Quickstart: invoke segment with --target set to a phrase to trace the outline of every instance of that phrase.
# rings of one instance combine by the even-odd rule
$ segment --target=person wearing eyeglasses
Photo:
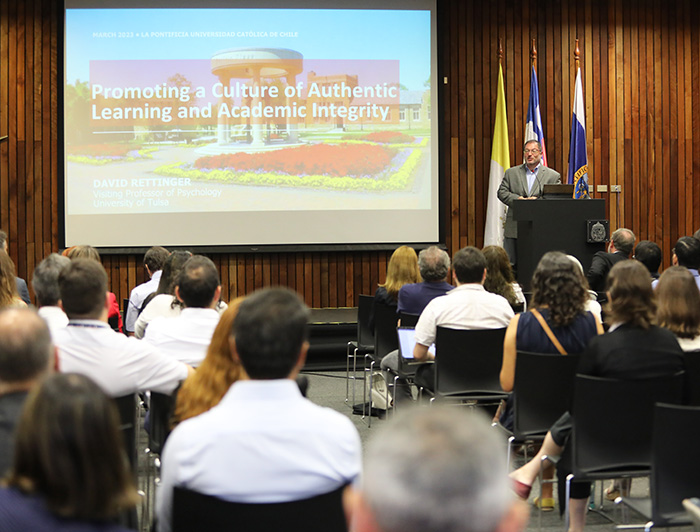
[[[504,177],[498,191],[498,197],[501,202],[508,206],[504,236],[505,236],[504,247],[508,253],[511,263],[516,264],[517,223],[513,217],[512,206],[515,200],[535,199],[541,196],[545,184],[561,184],[561,175],[554,170],[542,165],[542,145],[536,140],[530,140],[525,143],[523,150],[524,154],[524,164],[506,170]]]

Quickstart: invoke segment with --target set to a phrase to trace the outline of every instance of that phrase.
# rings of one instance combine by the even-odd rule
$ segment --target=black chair
[[[123,298],[122,305],[122,309],[121,313],[125,321],[128,310],[130,299],[128,298]]]
[[[572,473],[567,476],[565,497],[566,503],[566,521],[568,526],[570,488],[572,480],[603,480],[611,478],[630,478],[648,475],[651,467],[651,443],[653,410],[656,402],[679,404],[682,399],[684,375],[681,371],[678,375],[646,379],[622,380],[580,375],[575,378],[572,410],[573,414],[573,426],[566,450],[571,453]]]
[[[174,396],[169,395],[156,392],[151,392],[150,396],[149,423],[150,427],[149,436],[149,447],[150,451],[160,455],[165,442],[170,433],[170,422],[172,417],[175,404],[175,400]]]
[[[374,304],[374,351],[365,355],[365,374],[368,375],[367,381],[369,386],[364,388],[366,393],[368,387],[372,390],[375,365],[379,364],[384,357],[389,353],[398,349],[398,339],[396,331],[398,318],[396,307],[381,303]],[[366,408],[371,401],[371,397],[367,399],[367,393],[363,394],[363,403]],[[363,409],[363,417],[371,413],[367,409]],[[371,414],[368,417],[368,426],[371,426]],[[386,391],[387,396],[385,401],[389,402],[388,391],[388,385]]]
[[[137,432],[137,411],[138,399],[136,394],[132,393],[124,396],[114,398],[120,418],[120,429],[123,436],[125,449],[133,472],[136,474],[137,468],[136,450],[137,446],[136,436]]]
[[[415,327],[417,323],[420,316],[419,314],[415,314],[403,312],[398,312],[398,318],[400,321],[402,327]]]
[[[170,422],[173,412],[176,397],[156,392],[150,392],[148,446],[145,451],[147,455],[146,477],[145,486],[146,513],[150,515],[154,501],[155,487],[160,481],[160,458],[166,440],[170,433]]]
[[[110,327],[110,328],[116,332],[120,332],[119,329],[119,317],[117,316],[112,316],[108,317],[108,323]]]
[[[114,398],[120,418],[120,430],[122,434],[125,449],[129,462],[134,481],[137,481],[138,477],[137,441],[138,411],[139,399],[136,393]],[[119,523],[125,527],[135,529],[138,527],[138,516],[136,507],[119,515]]]
[[[174,488],[172,524],[172,532],[228,532],[232,530],[239,530],[245,532],[348,532],[342,504],[342,496],[345,485],[331,492],[305,499],[290,502],[249,504],[226,501],[179,487]]]
[[[398,317],[396,306],[392,306],[381,303],[377,303],[375,306],[374,323],[375,327],[374,332],[374,352],[371,357],[378,363],[389,353],[398,349],[398,338],[396,332]]]
[[[514,384],[513,432],[508,444],[508,464],[509,468],[512,445],[542,440],[552,425],[570,406],[574,379],[580,355],[547,354],[517,351]]]
[[[685,382],[684,403],[693,406],[700,406],[700,351],[689,351],[684,354]]]
[[[464,330],[452,329],[438,326],[436,334],[436,351],[434,399],[493,401],[497,402],[508,397],[500,385],[500,371],[502,362],[505,328],[495,329]]]
[[[700,438],[700,407],[681,406],[665,404],[657,404],[654,411],[652,445],[650,497],[641,499],[625,497],[620,498],[621,502],[644,516],[649,521],[636,527],[648,530],[654,527],[689,526],[693,522],[684,510],[683,499],[700,494],[700,457],[698,453],[698,442]],[[630,524],[623,528],[631,528]]]
[[[365,357],[366,354],[374,351],[374,340],[372,331],[369,328],[369,318],[373,300],[373,296],[369,295],[359,295],[357,323],[357,340],[348,342],[347,346],[346,367],[346,395],[345,402],[348,403],[350,394],[349,389],[350,382],[352,379],[352,401],[351,406],[355,404],[355,387],[357,364],[358,357]],[[352,359],[352,377],[350,374],[350,365]]]

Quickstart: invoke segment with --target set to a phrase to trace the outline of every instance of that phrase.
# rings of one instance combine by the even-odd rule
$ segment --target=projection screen
[[[435,0],[331,2],[142,1],[65,0],[64,77],[64,221],[66,245],[89,244],[102,247],[363,244],[437,242],[439,238],[436,12]]]

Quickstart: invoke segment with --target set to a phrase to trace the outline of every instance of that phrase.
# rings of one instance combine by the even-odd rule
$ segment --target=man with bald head
[[[33,310],[12,308],[0,312],[0,476],[4,476],[10,466],[13,453],[15,427],[18,421],[22,407],[29,392],[53,367],[55,359],[55,351],[47,324]]]

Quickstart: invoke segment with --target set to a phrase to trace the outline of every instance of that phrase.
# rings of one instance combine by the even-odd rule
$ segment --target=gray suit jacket
[[[541,165],[531,191],[527,190],[526,166],[523,164],[506,170],[504,177],[498,191],[498,197],[500,201],[508,206],[505,228],[505,238],[517,238],[517,223],[513,218],[511,206],[518,197],[538,197],[542,195],[543,184],[556,184],[561,183],[561,177],[559,173],[552,169]]]

